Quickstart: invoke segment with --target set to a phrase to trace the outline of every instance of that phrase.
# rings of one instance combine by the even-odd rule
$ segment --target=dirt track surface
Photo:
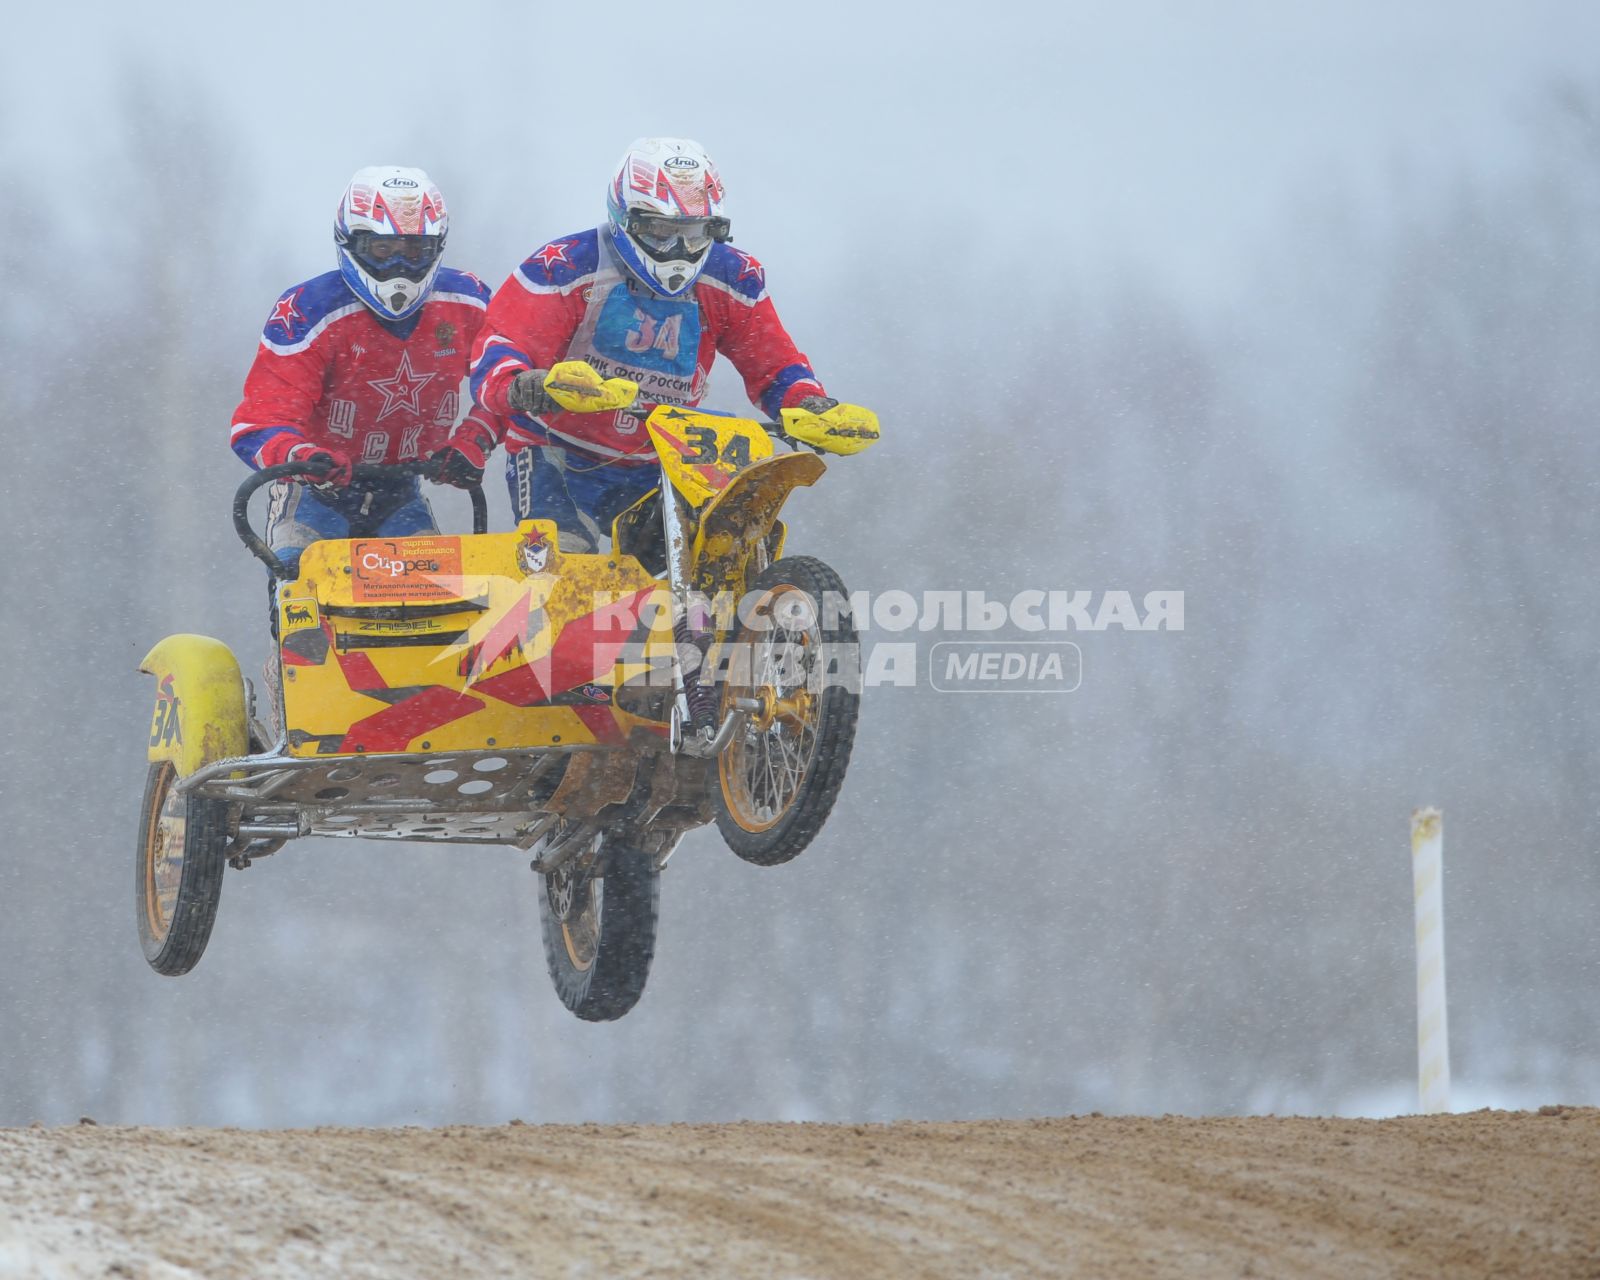
[[[894,1125],[597,1126],[295,1131],[167,1130],[94,1126],[0,1130],[0,1276],[226,1277],[751,1276],[763,1277],[980,1276],[1600,1276],[1600,1110],[1546,1107],[1543,1111],[1387,1120],[1116,1118]]]

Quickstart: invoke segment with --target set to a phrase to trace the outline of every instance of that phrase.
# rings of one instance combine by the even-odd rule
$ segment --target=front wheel
[[[187,796],[175,791],[176,771],[169,761],[150,765],[144,796],[135,872],[136,913],[143,952],[153,970],[168,977],[186,974],[197,964],[207,946],[217,912],[228,840],[226,806],[220,802]]]
[[[586,858],[539,878],[541,929],[548,970],[561,1002],[581,1020],[614,1021],[630,1011],[642,995],[653,957],[658,920],[659,874],[652,855],[625,843],[620,847],[602,847],[603,874],[595,875],[593,866],[578,867]]]
[[[736,633],[727,656],[728,677],[723,684],[722,715],[738,707],[748,711],[747,724],[719,756],[715,820],[726,843],[742,859],[765,867],[788,862],[804,850],[822,827],[836,801],[852,751],[859,711],[858,635],[844,604],[847,590],[831,567],[812,557],[790,557],[776,561],[760,573],[752,588],[757,603]]]

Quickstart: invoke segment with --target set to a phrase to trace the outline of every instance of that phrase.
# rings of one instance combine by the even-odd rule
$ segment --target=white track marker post
[[[1418,1059],[1420,1111],[1425,1115],[1450,1111],[1450,1077],[1442,899],[1442,812],[1434,807],[1415,810],[1411,817],[1411,834],[1416,942]]]

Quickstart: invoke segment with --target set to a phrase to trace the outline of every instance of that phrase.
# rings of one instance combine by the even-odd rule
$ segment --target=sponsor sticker
[[[361,540],[351,544],[352,595],[357,603],[456,599],[462,570],[461,540],[456,537],[421,537],[417,538]]]
[[[358,624],[362,632],[382,634],[422,634],[459,627],[459,623],[450,623],[436,619],[427,619],[412,621],[393,621],[361,619]]]

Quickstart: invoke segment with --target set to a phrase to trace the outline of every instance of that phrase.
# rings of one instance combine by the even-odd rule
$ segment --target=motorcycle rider
[[[441,192],[421,168],[374,166],[357,170],[339,201],[333,228],[338,268],[293,286],[280,296],[269,317],[232,421],[231,446],[254,469],[291,461],[326,464],[326,471],[315,484],[280,480],[270,486],[266,541],[282,562],[293,569],[307,544],[325,538],[434,534],[438,532],[417,476],[351,484],[355,463],[389,463],[429,457],[442,445],[460,415],[469,356],[485,316],[490,291],[474,275],[441,266],[449,219]]]
[[[608,189],[606,223],[550,241],[526,259],[495,293],[474,351],[469,381],[481,412],[462,421],[441,453],[452,483],[480,480],[488,456],[503,438],[508,454],[507,479],[517,520],[535,516],[556,521],[564,551],[594,550],[613,519],[658,483],[656,458],[639,414],[624,408],[635,400],[691,406],[701,403],[714,357],[720,350],[742,375],[749,398],[774,418],[782,408],[800,407],[820,419],[815,429],[876,435],[875,414],[831,398],[778,319],[759,260],[732,246],[721,178],[700,144],[685,139],[643,138],[628,147]]]

